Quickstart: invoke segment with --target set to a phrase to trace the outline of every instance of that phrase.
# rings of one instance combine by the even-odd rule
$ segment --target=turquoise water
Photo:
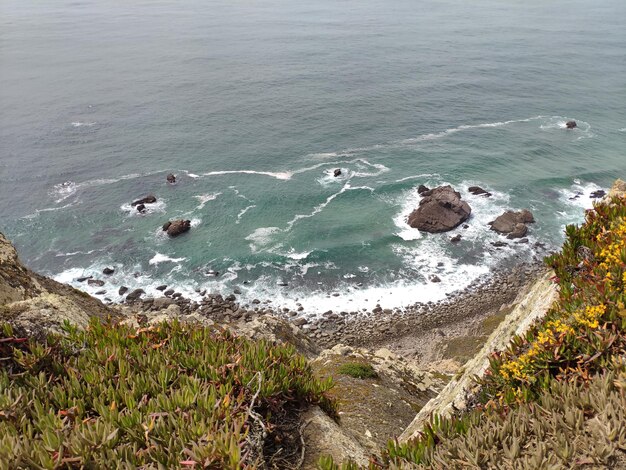
[[[23,260],[35,269],[89,290],[74,279],[115,266],[102,297],[118,301],[117,286],[142,287],[150,293],[163,282],[193,296],[195,288],[227,293],[241,288],[244,298],[269,298],[288,307],[300,301],[311,311],[371,308],[379,301],[386,307],[438,299],[507,262],[534,258],[536,241],[558,246],[564,225],[582,220],[583,208],[591,205],[588,193],[626,175],[626,3],[620,0],[531,2],[459,1],[286,1],[240,2],[151,0],[126,2],[4,0],[0,6],[0,227],[19,247]],[[404,218],[419,202],[415,188],[420,184],[453,184],[474,208],[468,228],[441,235],[423,235],[405,225]],[[497,250],[490,243],[500,238],[485,226],[505,209],[531,208],[538,222],[530,229],[530,243]],[[193,220],[191,233],[170,241],[159,232],[163,221],[183,217]],[[152,192],[160,199],[144,217],[133,212],[127,204]],[[489,200],[468,195],[465,189],[475,183],[495,193]],[[567,119],[575,119],[580,126],[572,132],[562,128]],[[179,184],[168,187],[164,177],[174,171]],[[457,246],[448,241],[456,232],[464,236]],[[443,280],[435,285],[426,279],[434,273]],[[334,168],[342,168],[342,177],[332,177]]]

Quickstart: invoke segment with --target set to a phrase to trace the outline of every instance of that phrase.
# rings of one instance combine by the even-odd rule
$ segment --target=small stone
[[[88,285],[97,286],[97,287],[101,287],[105,285],[105,282],[101,280],[93,279],[88,279]]]
[[[335,178],[336,177],[337,177],[341,175],[342,173],[341,169],[335,169],[333,173]]]
[[[107,275],[111,275],[116,271],[112,268],[107,267],[102,270],[103,274]]]
[[[92,276],[88,276],[86,277],[81,277],[76,279],[77,282],[83,282],[92,278]]]
[[[119,296],[120,295],[124,295],[127,291],[128,293],[129,288],[125,286],[121,286],[118,291]]]
[[[458,234],[454,236],[449,240],[453,243],[457,243],[460,242],[462,237],[460,236],[462,235]]]
[[[167,289],[167,285],[159,285],[161,286],[157,286],[156,289],[157,290],[161,291],[165,291]]]
[[[101,295],[106,294],[107,291],[105,290],[100,290],[96,292],[95,291],[95,295]]]
[[[442,281],[441,280],[437,275],[431,275],[429,278],[430,281],[434,283],[438,283]]]

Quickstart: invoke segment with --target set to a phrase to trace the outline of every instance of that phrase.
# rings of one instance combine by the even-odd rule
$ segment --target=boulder
[[[147,210],[144,204],[139,204],[136,206],[136,210],[140,213],[144,214]]]
[[[341,169],[335,169],[334,172],[334,177],[337,177],[341,175],[342,173]]]
[[[566,128],[569,129],[573,129],[577,127],[577,125],[576,121],[572,120],[566,122]]]
[[[534,218],[531,212],[525,209],[519,212],[509,211],[505,212],[493,221],[489,223],[491,229],[498,233],[507,235],[507,238],[511,239],[516,238],[521,238],[525,236],[528,230],[526,224],[535,222]]]
[[[126,296],[126,301],[129,302],[135,301],[140,299],[140,297],[146,292],[142,289],[135,289]]]
[[[95,279],[88,279],[88,285],[94,286],[101,287],[105,285],[105,282],[101,280]]]
[[[460,234],[458,234],[454,236],[449,240],[453,243],[457,243],[460,242],[462,238]]]
[[[436,275],[431,275],[429,278],[430,282],[435,283],[440,283],[441,281],[441,279]]]
[[[418,187],[417,192],[418,190],[418,194],[422,195],[424,193],[430,191],[430,189],[426,186],[422,184],[421,183]]]
[[[176,182],[176,177],[175,175],[170,173],[170,174],[167,175],[166,179],[169,184],[175,184]]]
[[[190,230],[191,226],[191,220],[176,220],[174,221],[169,221],[162,226],[162,230],[167,232],[167,235],[171,237],[176,237]]]
[[[590,194],[590,198],[595,199],[602,198],[606,195],[606,191],[605,191],[601,189],[599,190],[594,191]]]
[[[107,275],[111,275],[116,271],[112,268],[107,267],[102,270],[103,274]]]
[[[429,191],[422,193],[423,197],[418,208],[411,213],[408,218],[408,224],[412,227],[424,232],[433,233],[439,233],[448,231],[453,229],[468,219],[471,213],[471,209],[468,203],[461,200],[460,194],[449,185],[435,188]]]
[[[131,206],[137,206],[141,204],[151,204],[156,202],[157,200],[155,196],[153,195],[149,195],[141,199],[136,200],[131,203]]]
[[[473,186],[468,188],[468,190],[471,194],[476,195],[484,196],[485,197],[489,197],[493,195],[489,192],[478,186]]]
[[[121,296],[128,292],[129,288],[125,286],[121,286],[118,291],[118,294]]]
[[[160,285],[156,287],[156,290],[163,291],[165,291],[167,289],[167,285]]]

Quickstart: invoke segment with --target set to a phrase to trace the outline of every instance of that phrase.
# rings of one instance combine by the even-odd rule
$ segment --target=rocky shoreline
[[[191,300],[176,292],[165,290],[163,297],[147,298],[132,296],[123,303],[116,306],[124,316],[165,314],[169,317],[199,316],[217,323],[248,323],[259,317],[272,316],[288,320],[322,348],[343,344],[358,347],[370,347],[386,345],[398,339],[431,330],[440,335],[446,335],[446,330],[454,328],[455,324],[496,312],[515,298],[520,289],[540,276],[546,270],[540,261],[529,263],[521,263],[509,269],[501,269],[459,291],[449,294],[447,298],[438,302],[416,303],[407,307],[389,309],[380,304],[370,311],[348,312],[337,312],[329,311],[317,316],[310,315],[300,307],[298,311],[273,306],[271,300],[254,300],[248,304],[239,303],[236,292],[227,296],[198,292],[203,298],[199,301]]]

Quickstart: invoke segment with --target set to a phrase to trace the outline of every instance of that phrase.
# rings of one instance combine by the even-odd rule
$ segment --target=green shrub
[[[333,405],[323,395],[331,386],[331,381],[320,382],[313,375],[309,365],[291,346],[276,346],[264,341],[251,341],[217,330],[174,322],[136,330],[128,326],[100,323],[95,319],[84,332],[65,324],[65,335],[50,336],[46,342],[40,343],[16,337],[8,325],[3,324],[0,342],[0,468],[192,468],[231,468],[254,467],[262,464],[264,443],[274,432],[277,417],[284,416],[285,410],[316,402],[332,412]]]
[[[361,379],[372,378],[377,378],[378,375],[371,364],[356,362],[350,362],[342,365],[339,369],[339,373],[352,377]]]

